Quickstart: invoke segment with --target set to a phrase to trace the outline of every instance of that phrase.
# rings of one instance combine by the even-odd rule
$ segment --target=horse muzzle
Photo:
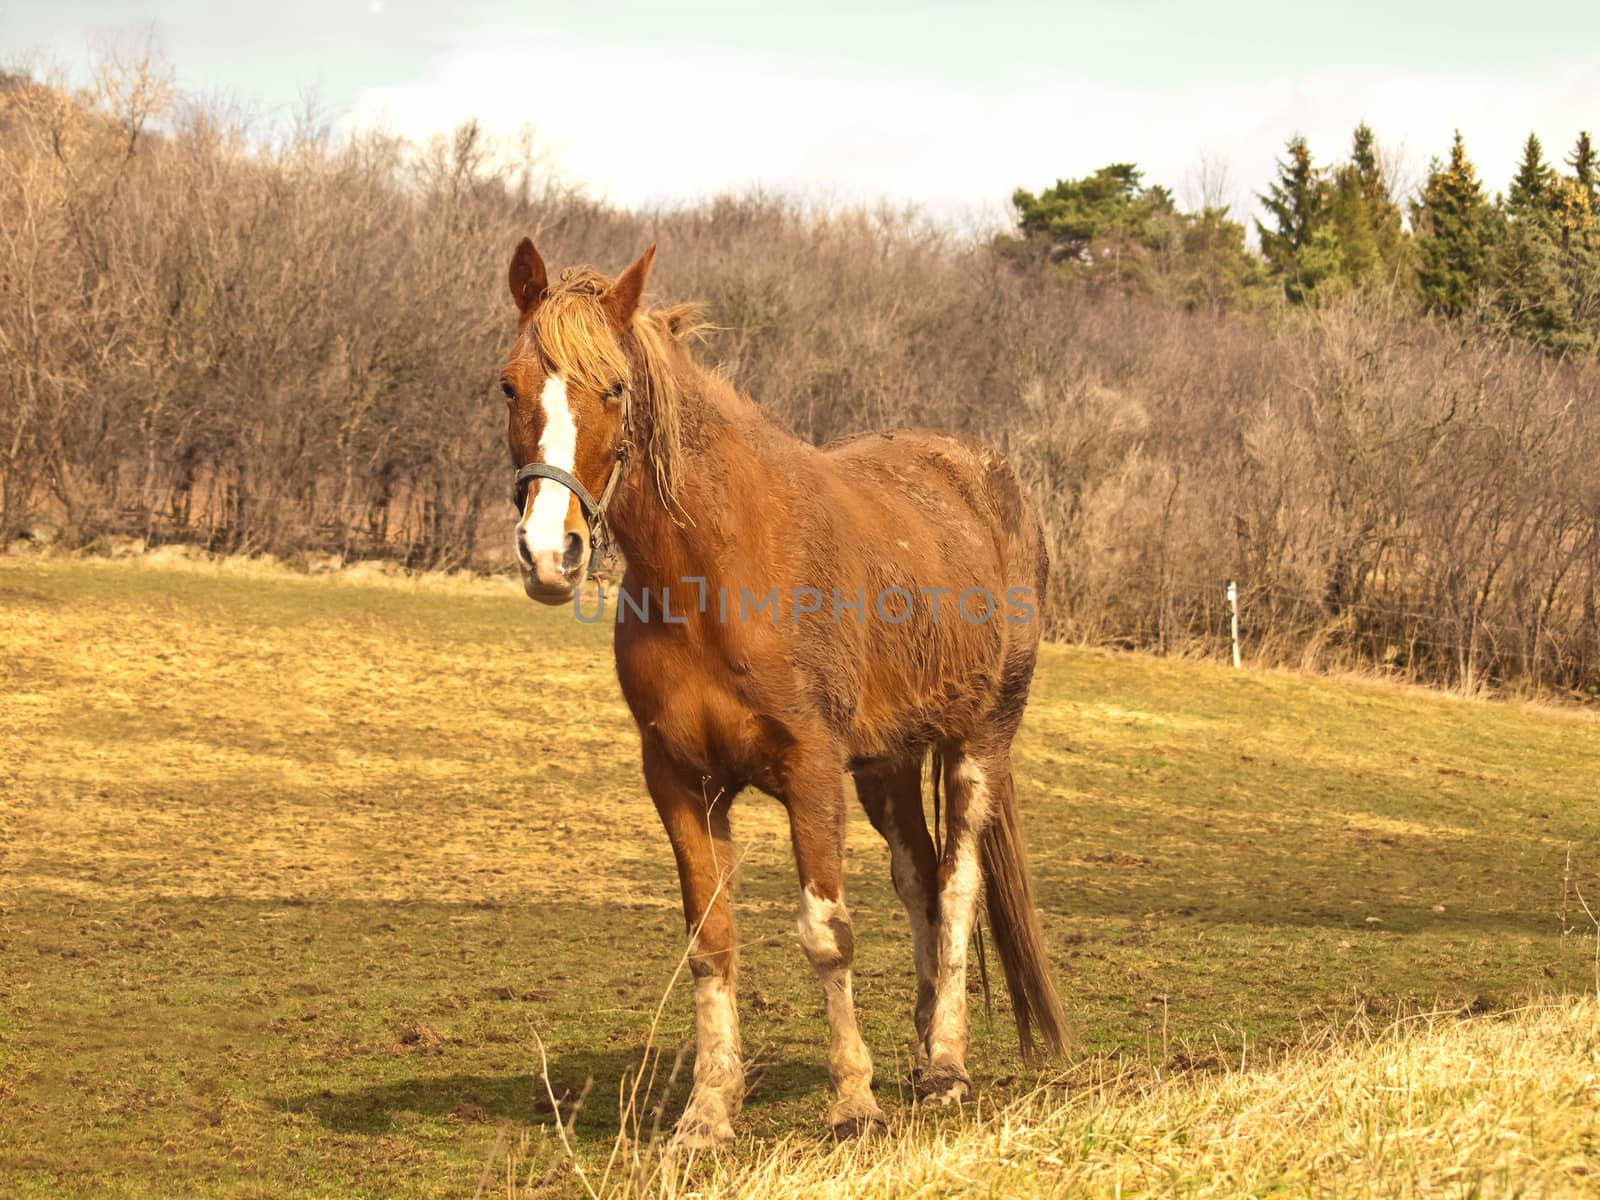
[[[585,580],[590,554],[589,544],[578,533],[566,533],[562,550],[531,550],[527,545],[523,531],[519,528],[517,540],[517,556],[526,594],[536,601],[553,605],[569,602],[577,588]]]
[[[576,586],[552,586],[541,583],[529,572],[523,572],[523,584],[526,595],[531,599],[550,606],[557,606],[571,602],[576,590]]]

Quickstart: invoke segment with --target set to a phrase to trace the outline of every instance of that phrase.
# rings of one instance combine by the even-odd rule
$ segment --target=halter
[[[589,527],[591,555],[598,553],[604,527],[604,517],[628,457],[629,444],[625,436],[617,448],[614,464],[598,501],[574,475],[562,469],[546,463],[536,462],[524,465],[516,471],[512,504],[517,505],[523,484],[534,478],[549,479],[563,486],[576,497]]]

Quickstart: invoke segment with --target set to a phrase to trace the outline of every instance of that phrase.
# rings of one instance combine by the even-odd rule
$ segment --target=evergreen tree
[[[1184,216],[1180,250],[1175,267],[1177,278],[1174,290],[1177,297],[1190,308],[1235,309],[1248,308],[1261,293],[1262,275],[1260,261],[1247,250],[1244,225],[1229,218],[1227,207],[1207,206],[1201,212]]]
[[[1373,205],[1389,200],[1387,185],[1378,156],[1375,134],[1364,121],[1355,128],[1352,139],[1351,165],[1356,169],[1363,196]]]
[[[1042,249],[1065,277],[1099,286],[1122,286],[1168,297],[1191,307],[1236,308],[1251,306],[1263,291],[1260,262],[1246,246],[1244,226],[1228,218],[1226,207],[1208,206],[1196,214],[1181,213],[1167,188],[1144,184],[1142,173],[1131,163],[1114,163],[1080,179],[1061,180],[1039,194],[1017,188],[1012,197],[1023,239],[998,238],[998,249]]]
[[[1564,250],[1574,250],[1594,243],[1594,214],[1588,194],[1577,180],[1554,175],[1545,202],[1545,214]]]
[[[1410,281],[1414,276],[1401,212],[1394,200],[1378,155],[1375,134],[1363,121],[1353,132],[1350,161],[1334,170],[1328,209],[1328,222],[1337,241],[1338,274],[1352,284],[1387,283],[1398,280]]]
[[[1314,165],[1305,137],[1297,135],[1287,143],[1286,158],[1277,162],[1278,175],[1266,194],[1257,197],[1272,219],[1272,228],[1257,220],[1256,225],[1263,253],[1272,271],[1283,278],[1285,291],[1291,300],[1306,300],[1321,277],[1325,277],[1326,254],[1313,255],[1315,262],[1301,263],[1302,255],[1312,243],[1315,234],[1327,217],[1330,189],[1325,173]]]
[[[1274,273],[1281,277],[1286,296],[1297,302],[1327,296],[1346,287],[1412,276],[1401,211],[1391,196],[1372,129],[1363,122],[1353,132],[1350,160],[1329,173],[1315,166],[1304,138],[1297,137],[1288,143],[1286,157],[1278,162],[1278,176],[1266,195],[1260,197],[1272,223],[1257,222],[1263,254]]]
[[[1565,161],[1572,171],[1571,177],[1558,177],[1552,198],[1552,208],[1560,230],[1563,250],[1563,275],[1571,300],[1576,325],[1589,347],[1600,348],[1600,169],[1589,133],[1581,132],[1571,155]]]
[[[1131,163],[1113,163],[1077,180],[1062,180],[1037,195],[1020,188],[1012,196],[1025,242],[1044,248],[1049,259],[1069,276],[1079,276],[1100,286],[1130,286],[1150,293],[1165,290],[1173,256],[1181,252],[1182,218],[1169,191],[1158,185],[1145,186],[1141,172]]]
[[[1562,254],[1546,214],[1513,219],[1504,223],[1494,245],[1490,263],[1495,302],[1512,330],[1528,340],[1556,348],[1573,346],[1576,330],[1570,298],[1563,274]]]
[[[1368,222],[1379,261],[1388,282],[1398,278],[1409,279],[1414,276],[1414,255],[1406,232],[1401,208],[1394,197],[1390,181],[1379,158],[1374,132],[1362,121],[1353,133],[1351,162],[1356,169],[1367,211]]]
[[[1486,281],[1495,215],[1485,198],[1473,164],[1467,156],[1462,137],[1457,130],[1447,164],[1434,161],[1420,200],[1414,208],[1414,224],[1418,231],[1418,280],[1425,302],[1431,307],[1450,314],[1463,313]]]
[[[1491,262],[1495,300],[1513,331],[1530,340],[1557,349],[1575,348],[1584,341],[1575,316],[1569,284],[1574,263],[1568,247],[1585,203],[1577,183],[1557,175],[1544,160],[1538,136],[1530,134],[1503,208],[1503,219],[1498,227]]]
[[[1170,191],[1158,186],[1144,187],[1142,173],[1132,163],[1114,163],[1078,180],[1061,180],[1037,196],[1021,188],[1014,192],[1013,201],[1023,233],[1052,240],[1057,257],[1081,257],[1093,243],[1116,235],[1154,250],[1168,239],[1167,218],[1177,213]]]
[[[1509,211],[1520,216],[1531,216],[1548,211],[1546,203],[1553,173],[1543,158],[1542,146],[1536,134],[1530,132],[1523,151],[1523,157],[1510,187],[1508,206]]]
[[[1600,169],[1588,132],[1581,132],[1571,155],[1565,161],[1573,169],[1570,177],[1557,176],[1552,191],[1550,206],[1561,231],[1563,247],[1572,253],[1582,255],[1585,261],[1577,265],[1584,270],[1600,266]]]
[[[1359,168],[1353,161],[1337,169],[1334,174],[1328,210],[1328,231],[1331,235],[1337,273],[1353,284],[1364,283],[1378,274],[1382,264],[1374,229],[1373,212]]]
[[[1565,160],[1572,169],[1572,179],[1586,195],[1589,213],[1600,213],[1600,165],[1597,165],[1595,152],[1588,131],[1580,132],[1572,154]]]

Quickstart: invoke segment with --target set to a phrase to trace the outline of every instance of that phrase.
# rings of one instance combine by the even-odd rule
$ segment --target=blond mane
[[[536,311],[533,322],[539,348],[563,377],[604,395],[619,382],[626,383],[630,422],[636,431],[643,417],[644,450],[653,471],[657,489],[668,511],[687,515],[676,497],[682,462],[682,422],[687,356],[675,352],[683,340],[700,335],[706,328],[699,305],[687,304],[637,311],[631,326],[643,371],[637,371],[613,331],[599,300],[612,281],[590,267],[565,269]]]

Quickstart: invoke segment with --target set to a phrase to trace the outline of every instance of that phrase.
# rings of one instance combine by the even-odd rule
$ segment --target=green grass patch
[[[575,1186],[556,1164],[533,1040],[539,1034],[562,1092],[594,1084],[574,1127],[582,1161],[602,1163],[618,1130],[618,1082],[639,1060],[657,1003],[683,949],[673,861],[639,777],[637,737],[614,682],[607,630],[528,603],[511,582],[363,579],[202,564],[0,559],[0,1171],[10,1195],[470,1195],[505,1139],[532,1145],[523,1159],[557,1191]],[[1582,714],[1465,701],[1383,686],[1047,646],[1015,758],[1048,936],[1081,1055],[1194,1068],[1273,1050],[1347,1015],[1443,1008],[1489,1011],[1594,988],[1593,930],[1576,897],[1600,898],[1595,825],[1600,723]],[[827,1088],[820,998],[793,934],[794,874],[780,808],[752,792],[733,814],[746,856],[736,898],[744,950],[740,1003],[752,1077],[741,1155],[789,1134],[821,1140]],[[857,815],[847,888],[858,935],[858,1003],[886,1111],[904,1115],[912,997],[909,937],[876,835]],[[1004,999],[975,1008],[974,1074],[996,1102],[1024,1090]],[[669,1061],[691,1031],[686,988],[669,999],[659,1039]]]

